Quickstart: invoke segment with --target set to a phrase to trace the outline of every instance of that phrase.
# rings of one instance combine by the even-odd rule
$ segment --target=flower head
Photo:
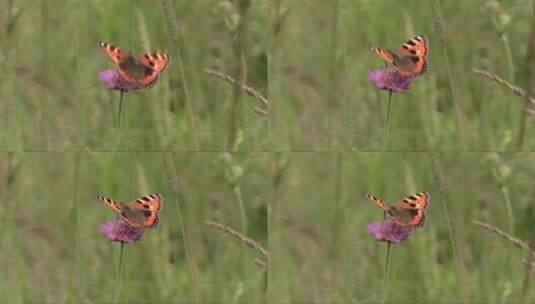
[[[408,239],[412,228],[399,226],[393,219],[389,218],[388,219],[376,222],[370,223],[367,226],[368,233],[374,238],[379,241],[382,241],[394,243],[399,243],[404,240]]]
[[[400,92],[409,89],[411,83],[413,78],[410,76],[404,76],[395,69],[390,67],[386,68],[377,70],[373,70],[368,73],[368,79],[373,83],[376,88],[385,90],[389,90],[395,92]]]
[[[132,243],[140,239],[143,235],[145,229],[133,227],[121,219],[117,219],[115,220],[102,223],[99,228],[103,235],[111,241],[116,241],[124,243]]]
[[[123,78],[116,69],[110,69],[104,70],[99,72],[99,77],[105,84],[108,88],[112,90],[116,90],[127,91],[135,89],[142,88],[143,87],[139,85],[128,81]]]

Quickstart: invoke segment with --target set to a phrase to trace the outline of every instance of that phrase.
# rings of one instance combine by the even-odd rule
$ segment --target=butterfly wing
[[[421,192],[416,194],[408,196],[403,199],[393,206],[389,212],[396,221],[403,226],[410,227],[421,227],[425,221],[426,217],[425,213],[425,209],[427,208],[430,198],[429,194],[425,192]]]
[[[122,212],[120,214],[121,218],[130,225],[137,228],[153,228],[157,227],[159,220],[158,212],[156,211],[144,210],[138,209],[128,205],[125,205]]]
[[[116,64],[118,64],[123,61],[128,57],[128,53],[124,51],[120,48],[112,44],[105,42],[100,42],[99,45],[100,48],[107,56],[109,58]]]
[[[97,196],[97,198],[101,201],[107,206],[115,211],[120,214],[122,211],[124,207],[124,204],[120,202],[118,202],[112,199],[105,196]]]
[[[413,38],[402,44],[402,45],[397,51],[398,56],[394,56],[393,65],[399,69],[402,73],[413,75],[421,75],[425,73],[427,66],[428,40],[424,35],[420,35]]]
[[[142,196],[133,201],[131,204],[132,207],[137,209],[153,211],[158,211],[161,209],[162,199],[160,195],[158,194],[151,194],[143,196]]]
[[[138,198],[131,203],[127,211],[124,215],[122,214],[129,223],[134,223],[130,225],[137,227],[141,227],[145,228],[149,227],[154,228],[156,227],[159,221],[159,210],[161,209],[162,201],[162,197],[158,194],[150,194]]]
[[[145,87],[149,87],[154,84],[157,80],[159,74],[164,71],[170,62],[170,58],[167,54],[157,52],[149,55],[148,53],[140,54],[137,58],[140,64],[147,68],[144,76],[138,79],[138,83]]]
[[[397,203],[396,204],[398,207],[406,209],[416,209],[425,210],[427,207],[430,199],[430,195],[425,192],[421,192],[416,194],[410,195],[406,197]]]
[[[375,52],[378,56],[389,63],[391,63],[392,64],[394,60],[394,55],[391,51],[377,47],[373,47],[371,50]]]
[[[370,194],[365,194],[368,199],[379,206],[380,207],[386,211],[389,211],[391,208],[389,204],[382,200]]]

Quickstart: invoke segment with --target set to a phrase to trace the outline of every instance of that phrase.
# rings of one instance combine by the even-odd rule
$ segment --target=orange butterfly
[[[403,227],[420,227],[424,224],[426,217],[425,211],[431,197],[425,191],[406,197],[397,203],[392,205],[370,194],[366,194],[367,198],[379,206],[387,212],[397,224]]]
[[[138,228],[149,228],[147,227],[156,228],[159,221],[159,213],[163,200],[159,194],[150,194],[138,198],[129,204],[119,202],[104,196],[98,196],[96,197],[110,208],[117,212],[122,219],[131,226]]]
[[[143,87],[150,87],[156,82],[160,73],[163,72],[169,63],[170,57],[165,53],[156,52],[152,54],[144,53],[140,54],[135,58],[131,53],[123,51],[122,49],[106,42],[100,42],[99,45],[101,49],[117,66],[118,71],[125,81],[133,83]]]
[[[419,35],[405,42],[398,50],[392,51],[373,46],[372,50],[379,56],[394,66],[402,75],[407,76],[422,75],[426,72],[427,64],[428,41],[425,36]]]

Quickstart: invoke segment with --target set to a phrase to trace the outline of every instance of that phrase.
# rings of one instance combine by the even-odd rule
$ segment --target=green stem
[[[383,299],[382,303],[386,303],[388,291],[389,283],[390,270],[391,258],[391,242],[387,242],[386,252],[385,261],[385,271],[384,278]]]
[[[383,142],[383,151],[386,151],[388,147],[389,132],[390,126],[392,107],[392,95],[393,95],[391,90],[389,90],[389,92],[387,104],[387,113],[385,121],[384,131]]]
[[[118,113],[117,126],[120,130],[121,123],[122,111],[123,107],[124,95],[124,91],[121,90],[120,93],[119,109]]]
[[[514,77],[515,73],[514,68],[514,64],[512,52],[510,46],[509,40],[507,36],[508,35],[502,34],[501,37],[502,43],[503,43],[506,55],[508,67],[509,77],[509,81],[514,84]]]
[[[120,93],[119,108],[118,112],[117,125],[117,132],[116,145],[115,150],[117,151],[119,148],[120,141],[121,135],[121,120],[123,109],[124,95],[124,91],[121,90]]]
[[[507,186],[501,186],[500,188],[506,204],[509,221],[509,232],[511,235],[515,235],[514,227],[515,225],[515,220],[512,206],[509,193]]]
[[[118,270],[117,277],[114,299],[113,303],[119,303],[119,300],[122,283],[123,264],[124,242],[121,242]]]
[[[444,59],[446,63],[446,68],[448,76],[450,82],[450,86],[453,97],[453,101],[456,115],[457,126],[459,138],[459,145],[464,152],[466,148],[464,132],[464,112],[454,78],[447,51],[444,47],[443,52]]]
[[[247,217],[245,209],[243,202],[241,190],[239,186],[234,186],[233,189],[238,202],[242,224],[242,233],[247,236],[248,225],[247,221]]]
[[[461,303],[468,303],[468,294],[466,288],[466,280],[463,274],[463,266],[460,259],[454,234],[453,226],[451,220],[448,207],[446,196],[446,187],[447,181],[443,171],[439,153],[435,153],[431,158],[434,173],[436,182],[439,189],[440,195],[440,200],[442,205],[443,211],[442,213],[448,229],[449,239],[455,263],[457,266],[457,273],[459,286],[461,293]]]

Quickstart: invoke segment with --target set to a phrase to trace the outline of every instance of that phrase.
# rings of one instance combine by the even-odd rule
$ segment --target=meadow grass
[[[4,24],[9,24],[8,31],[3,31],[0,41],[2,72],[0,87],[2,102],[0,126],[0,149],[4,151],[116,151],[205,151],[232,150],[260,151],[266,149],[266,122],[254,110],[255,102],[253,98],[236,91],[234,87],[212,77],[203,71],[207,68],[216,69],[234,77],[261,92],[267,92],[267,47],[265,1],[251,1],[247,11],[247,25],[240,29],[240,61],[235,56],[236,24],[240,19],[239,7],[228,1],[111,1],[84,1],[58,0],[34,2],[2,0]],[[116,125],[120,92],[108,90],[98,78],[98,71],[112,68],[113,64],[98,48],[98,41],[107,41],[133,53],[162,51],[171,55],[171,63],[152,88],[125,93],[120,143],[116,144]],[[233,131],[237,139],[229,146],[227,140],[231,135],[228,126],[234,121],[240,122]],[[235,76],[236,66],[244,66],[241,77]]]
[[[266,269],[257,265],[256,259],[262,256],[245,244],[223,237],[216,231],[206,226],[205,220],[214,220],[229,226],[241,233],[242,221],[237,205],[234,188],[239,185],[248,226],[247,236],[262,244],[267,244],[266,204],[265,200],[266,158],[264,154],[178,153],[119,153],[20,153],[0,155],[0,171],[4,178],[0,188],[2,192],[1,216],[4,224],[0,234],[2,246],[0,265],[3,270],[0,280],[0,302],[94,303],[125,302],[183,302],[194,303],[217,302],[235,303],[244,302],[266,302]],[[106,195],[125,202],[147,193],[160,193],[164,198],[159,228],[147,230],[140,241],[124,246],[121,285],[117,285],[120,248],[119,242],[109,242],[99,231],[99,223],[116,218],[113,211],[97,201],[96,195]],[[231,181],[227,178],[226,170],[241,172]]]
[[[532,205],[533,189],[530,184],[534,174],[535,156],[531,153],[502,154],[490,153],[316,153],[279,153],[271,161],[275,164],[286,163],[285,168],[276,188],[276,196],[271,194],[268,233],[270,253],[274,262],[269,271],[268,300],[287,303],[375,303],[383,301],[385,294],[387,303],[514,303],[532,300],[535,296],[532,286],[526,288],[527,295],[523,297],[526,266],[522,261],[526,256],[524,251],[484,230],[472,225],[473,220],[488,222],[507,231],[510,221],[505,200],[501,193],[501,187],[496,181],[495,170],[506,172],[501,182],[509,188],[514,216],[514,238],[529,240],[533,237],[533,222],[535,210]],[[384,291],[385,281],[386,243],[376,241],[366,232],[366,224],[383,218],[383,211],[365,199],[362,193],[369,192],[393,203],[405,196],[425,190],[432,196],[423,228],[415,229],[407,242],[391,245],[388,290]],[[278,170],[272,169],[272,178]]]
[[[0,170],[0,245],[0,302],[93,303],[149,302],[154,303],[429,303],[504,303],[533,302],[534,192],[535,153],[453,152],[534,150],[532,125],[535,70],[535,4],[531,1],[455,1],[279,0],[38,1],[6,0],[0,2],[0,101],[0,152]],[[171,64],[153,87],[125,93],[106,89],[97,72],[114,67],[98,48],[98,41],[108,41],[132,52],[165,51],[171,56]],[[400,93],[376,90],[367,79],[368,71],[386,66],[370,49],[371,45],[394,49],[417,34],[426,35],[430,48],[427,74],[413,81],[411,89]],[[96,199],[100,193],[125,202],[147,193],[159,193],[165,198],[159,229],[148,229],[141,241],[126,246],[103,238],[98,225],[117,216]],[[370,192],[392,203],[419,190],[432,194],[426,223],[401,244],[387,244],[373,240],[366,231],[366,224],[384,217],[384,213],[360,194]]]
[[[383,61],[369,50],[374,45],[394,50],[410,38],[423,33],[429,40],[428,73],[412,82],[411,89],[394,95],[388,151],[460,151],[517,150],[517,131],[524,123],[524,100],[472,73],[473,68],[489,70],[515,85],[528,89],[529,72],[526,68],[527,48],[533,17],[533,1],[429,1],[424,4],[420,1],[299,1],[279,0],[274,5],[280,13],[274,12],[270,30],[269,97],[273,104],[268,141],[270,150],[297,151],[382,151],[384,118],[387,114],[388,92],[376,90],[367,79],[368,71],[383,67]],[[527,121],[522,150],[533,150],[535,142],[530,121]]]

